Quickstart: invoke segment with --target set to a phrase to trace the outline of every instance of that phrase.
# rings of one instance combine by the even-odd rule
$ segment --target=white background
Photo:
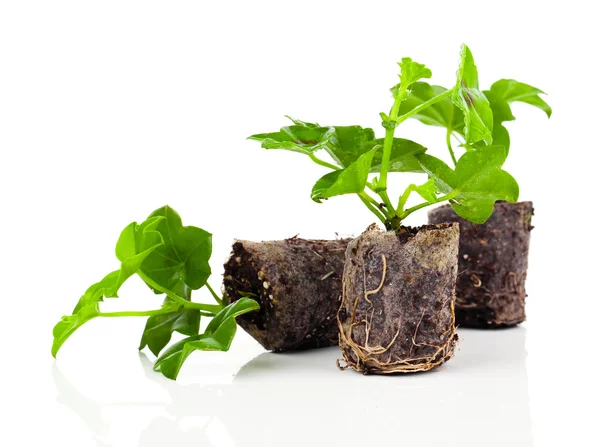
[[[597,198],[599,31],[592,1],[486,2],[173,1],[5,1],[0,2],[0,151],[2,322],[1,389],[2,445],[124,446],[185,445],[241,446],[354,445],[598,445],[598,259]],[[454,359],[433,373],[394,377],[367,377],[335,369],[336,348],[291,355],[267,354],[241,330],[230,353],[196,353],[188,360],[177,384],[151,372],[152,355],[136,353],[143,320],[92,321],[67,342],[55,363],[50,355],[52,325],[69,310],[87,287],[117,266],[112,250],[121,228],[167,202],[181,213],[185,222],[214,232],[213,285],[218,287],[223,263],[233,239],[278,239],[295,235],[325,238],[359,233],[374,220],[355,197],[336,198],[320,205],[309,200],[310,189],[323,170],[298,154],[266,151],[244,138],[253,133],[275,130],[286,123],[284,114],[324,124],[373,126],[381,134],[379,113],[392,105],[388,88],[396,82],[397,60],[406,55],[426,64],[433,70],[433,83],[451,86],[463,41],[472,48],[484,88],[499,78],[513,78],[545,89],[555,113],[549,121],[542,112],[525,105],[514,105],[517,122],[508,124],[513,142],[506,168],[519,180],[523,200],[533,200],[536,208],[528,282],[528,321],[517,329],[501,331],[461,331],[462,344]],[[444,156],[444,131],[409,121],[398,133],[427,145],[432,153]],[[132,279],[110,309],[155,307],[160,301]],[[426,221],[425,211],[410,218],[413,225]],[[400,186],[412,180],[400,178],[391,183]]]

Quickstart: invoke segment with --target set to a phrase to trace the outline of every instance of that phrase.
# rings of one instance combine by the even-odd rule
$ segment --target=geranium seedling
[[[311,197],[317,202],[344,194],[356,194],[368,209],[390,230],[401,231],[402,223],[411,213],[430,205],[449,201],[457,214],[473,222],[482,223],[491,215],[495,201],[501,200],[514,202],[518,199],[519,187],[513,177],[501,168],[509,151],[505,143],[494,144],[494,114],[487,95],[479,90],[477,70],[471,51],[463,44],[455,86],[451,89],[435,88],[419,81],[431,77],[432,73],[425,65],[415,62],[410,58],[403,58],[400,64],[400,82],[392,89],[394,102],[389,113],[380,113],[385,134],[383,138],[376,138],[373,129],[357,126],[325,126],[292,119],[293,124],[282,128],[277,132],[252,135],[250,139],[260,141],[263,148],[288,150],[304,154],[316,163],[331,170],[317,181],[313,187]],[[418,118],[431,124],[439,123],[464,137],[464,144],[471,148],[457,161],[453,169],[441,160],[426,153],[426,148],[416,142],[395,136],[397,128],[409,118]],[[427,174],[430,180],[420,185],[410,184],[396,200],[391,200],[388,191],[388,176],[390,172],[418,172]],[[505,101],[515,100],[507,92],[509,88],[498,85],[489,96],[495,95]],[[406,204],[413,193],[418,194],[424,201],[407,209]],[[331,162],[318,156],[323,151],[329,155]],[[427,90],[427,95],[422,95],[421,90]]]

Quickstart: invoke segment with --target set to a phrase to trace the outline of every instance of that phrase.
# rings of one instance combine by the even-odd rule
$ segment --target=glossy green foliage
[[[457,75],[457,79],[452,98],[453,103],[463,112],[464,118],[464,133],[467,143],[475,143],[483,140],[487,144],[492,144],[493,115],[487,98],[479,89],[478,72],[470,49],[464,44],[461,50],[461,61]]]
[[[400,82],[399,87],[406,89],[421,79],[427,78],[431,78],[432,74],[431,70],[424,65],[414,61],[408,57],[404,57],[398,64],[400,68],[400,75],[399,73]]]
[[[451,98],[446,98],[428,107],[413,115],[412,118],[416,119],[428,125],[442,127],[456,132],[463,133],[465,128],[463,114],[459,108],[453,103]],[[413,84],[409,93],[406,99],[400,106],[400,113],[405,114],[435,97],[447,91],[447,89],[443,87],[435,85],[430,85],[424,82],[418,82]]]
[[[504,121],[509,121],[515,119],[508,104],[515,102],[520,102],[528,104],[538,108],[546,113],[547,117],[550,118],[552,113],[552,109],[539,95],[545,93],[536,87],[510,79],[502,79],[497,81],[491,86],[490,90],[485,92],[496,105],[503,105],[505,111],[501,118]],[[496,107],[496,110],[500,110],[500,107]]]
[[[374,140],[376,136],[372,128],[364,128],[360,126],[332,126],[332,137],[329,145],[325,148],[335,162],[340,168],[345,168],[356,162],[356,160],[375,146]]]
[[[63,317],[55,326],[53,330],[53,336],[52,355],[55,357],[63,344],[75,331],[85,323],[98,315],[99,309],[97,304],[105,298],[118,297],[117,292],[124,282],[139,269],[144,260],[163,243],[160,233],[155,230],[163,218],[161,217],[151,217],[140,225],[134,222],[127,226],[122,232],[118,240],[116,248],[117,257],[121,262],[120,269],[110,273],[97,283],[90,286],[79,300],[73,311],[72,315]]]
[[[195,350],[212,351],[227,351],[235,335],[236,329],[235,318],[245,313],[255,311],[260,308],[259,304],[254,300],[246,298],[241,299],[229,305],[221,310],[210,322],[203,334],[193,336],[182,340],[174,344],[165,351],[157,360],[154,366],[155,371],[161,371],[163,375],[171,379],[176,379],[187,357]]]
[[[314,162],[331,170],[320,178],[314,186],[310,197],[317,202],[339,195],[355,193],[368,208],[390,229],[398,229],[404,219],[413,212],[429,205],[449,201],[460,216],[479,224],[489,217],[496,200],[515,201],[518,197],[518,185],[510,175],[501,169],[510,144],[509,132],[501,123],[514,119],[510,104],[519,101],[538,107],[550,115],[551,109],[539,95],[543,93],[534,87],[511,80],[500,80],[487,91],[480,90],[477,67],[470,49],[464,44],[461,49],[455,85],[450,89],[422,82],[432,76],[431,70],[409,58],[403,58],[399,64],[399,83],[392,88],[394,102],[389,113],[380,113],[386,138],[376,138],[372,129],[359,126],[341,126],[323,127],[316,124],[293,119],[294,125],[306,128],[312,139],[295,139],[294,144],[312,147],[306,153]],[[415,142],[395,136],[396,129],[410,117],[429,125],[446,129],[446,145],[456,169],[452,169],[439,159],[426,152],[426,148]],[[387,175],[393,172],[427,173],[430,179],[422,184],[410,184],[399,198],[397,207],[389,197]],[[282,129],[279,133],[256,135],[250,138],[264,140],[266,135],[272,140],[278,138],[278,147],[286,149],[288,132]],[[467,152],[457,160],[453,146],[453,136]],[[418,194],[425,202],[407,208],[412,193]],[[325,149],[333,163],[317,158],[316,149]],[[269,147],[275,144],[269,140]]]
[[[319,149],[325,149],[337,166],[342,169],[347,168],[354,163],[363,155],[375,148],[383,145],[383,139],[375,139],[375,132],[370,128],[364,128],[360,126],[332,126],[327,128],[314,124],[290,118],[297,126],[283,127],[279,132],[253,135],[249,139],[261,141],[262,147],[282,149],[312,155]],[[410,140],[395,138],[393,144],[390,171],[397,172],[422,172],[414,155],[425,152],[426,148]],[[381,153],[375,153],[369,172],[379,172],[381,164]],[[290,127],[305,127],[307,132],[294,132],[295,139],[292,146],[288,144],[289,132]],[[307,139],[314,136],[310,132],[318,132],[326,136],[326,141],[316,144],[314,140]],[[298,146],[311,149],[298,150]]]
[[[551,117],[552,109],[541,96],[544,92],[537,88],[511,79],[502,79],[494,83],[489,90],[482,91],[489,103],[493,118],[493,122],[491,134],[493,145],[501,145],[508,149],[510,148],[510,135],[503,123],[515,119],[510,105],[515,102],[520,102],[534,106],[545,112],[547,116]],[[462,111],[451,99],[447,98],[411,116],[427,125],[442,127],[465,138],[465,118]],[[400,113],[405,114],[447,90],[442,86],[430,85],[424,82],[416,82],[412,87],[405,101],[400,105]],[[469,149],[476,149],[489,144],[484,141],[472,144],[464,144]]]
[[[281,149],[306,154],[310,154],[318,150],[326,147],[333,134],[333,130],[328,127],[320,127],[306,126],[310,123],[303,123],[303,125],[296,125],[283,127],[277,132],[251,135],[253,136],[247,137],[252,140],[260,141],[263,148],[268,149]]]
[[[418,157],[423,168],[434,181],[439,191],[450,196],[450,201],[454,210],[459,216],[476,223],[484,223],[493,212],[495,202],[499,200],[514,202],[518,201],[519,188],[517,183],[511,175],[501,169],[507,155],[506,149],[501,146],[486,146],[477,151],[466,152],[459,160],[454,171],[442,161],[425,153]]]
[[[155,356],[158,356],[162,350],[168,345],[174,332],[189,336],[198,334],[200,325],[200,309],[189,309],[178,305],[174,310],[170,312],[149,317],[146,323],[139,346],[140,350],[147,346]],[[173,307],[174,303],[170,298],[166,298],[163,307]],[[186,299],[191,300],[189,293]]]
[[[311,197],[314,201],[319,203],[324,199],[340,195],[354,193],[358,193],[364,190],[370,169],[375,150],[371,150],[361,156],[354,162],[344,169],[331,172],[320,178],[313,187]]]
[[[438,189],[435,183],[435,178],[430,178],[427,182],[421,185],[416,186],[414,190],[425,200],[429,203],[435,203],[437,199],[437,195]]]
[[[535,87],[513,80],[505,79],[494,82],[489,90],[483,92],[489,100],[494,119],[493,138],[494,144],[499,144],[505,146],[508,150],[510,146],[510,139],[509,132],[503,124],[505,122],[515,120],[510,104],[516,102],[520,102],[534,106],[545,112],[549,119],[552,113],[552,109],[540,96],[543,92]]]
[[[235,316],[258,308],[258,302],[241,304],[234,308],[224,308],[223,301],[209,288],[218,304],[214,305],[192,302],[191,292],[204,286],[210,274],[209,261],[212,249],[211,234],[197,227],[183,225],[180,217],[172,208],[165,206],[155,211],[142,224],[132,223],[123,230],[116,245],[116,255],[121,264],[120,269],[110,273],[99,282],[91,286],[80,299],[72,314],[64,317],[54,326],[53,335],[52,356],[56,355],[63,344],[79,327],[96,317],[120,317],[133,316],[148,317],[140,345],[140,349],[148,346],[157,357],[169,342],[174,331],[189,336],[198,336],[201,315],[215,317],[205,333],[220,343],[219,349],[227,350],[235,333]],[[145,311],[100,312],[100,304],[104,298],[116,297],[120,287],[132,274],[137,274],[154,292],[167,294],[160,309]]]
[[[165,289],[174,291],[188,288],[195,290],[203,286],[211,273],[209,262],[212,252],[212,235],[201,228],[190,226],[183,226],[180,216],[172,208],[165,206],[155,211],[150,215],[151,219],[157,217],[161,219],[156,229],[162,236],[165,243],[149,254],[141,266],[142,272]]]
[[[410,172],[419,173],[423,172],[415,156],[419,154],[425,153],[427,149],[423,146],[411,140],[400,138],[394,138],[392,141],[388,172]],[[379,150],[375,152],[372,160],[370,172],[377,173],[381,171],[383,152]],[[374,147],[377,146],[382,147],[385,139],[376,139],[369,145]]]

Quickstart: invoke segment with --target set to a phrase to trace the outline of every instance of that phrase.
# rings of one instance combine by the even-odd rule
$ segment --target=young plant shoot
[[[377,139],[373,130],[359,126],[326,126],[294,120],[292,126],[284,127],[278,132],[254,135],[249,138],[260,141],[264,148],[289,150],[305,154],[316,163],[332,170],[317,181],[312,190],[312,199],[318,202],[343,194],[356,194],[389,231],[382,231],[372,226],[348,245],[343,275],[342,300],[337,317],[343,360],[337,366],[375,374],[426,371],[436,367],[452,357],[456,341],[454,305],[459,236],[458,224],[431,225],[418,228],[403,227],[402,222],[413,212],[436,203],[448,202],[458,215],[471,222],[482,223],[489,218],[498,200],[516,202],[520,190],[514,178],[502,169],[507,153],[506,146],[494,144],[494,117],[490,102],[478,85],[478,74],[470,49],[463,45],[455,84],[452,89],[433,89],[425,100],[415,103],[415,91],[423,85],[420,80],[430,78],[432,74],[428,68],[406,57],[400,63],[399,83],[392,88],[394,101],[389,113],[380,113],[385,136]],[[451,128],[462,135],[469,150],[460,157],[452,168],[438,158],[426,153],[426,148],[416,142],[396,137],[397,128],[409,118],[438,114],[435,109],[449,109]],[[394,199],[388,190],[388,175],[393,172],[427,173],[428,179],[424,184],[411,184]],[[413,192],[423,200],[412,207],[407,205]],[[327,152],[333,163],[320,157],[320,152]]]
[[[542,110],[550,118],[552,111],[551,107],[539,96],[545,92],[533,86],[509,79],[501,79],[492,84],[489,90],[484,90],[483,93],[489,104],[493,117],[493,124],[491,134],[493,144],[503,146],[508,154],[510,143],[510,135],[503,123],[515,120],[510,105],[515,102],[519,102],[529,104]],[[410,117],[420,121],[425,124],[446,129],[446,145],[454,165],[457,164],[455,153],[456,148],[452,142],[453,137],[459,146],[468,151],[480,148],[484,142],[468,143],[465,138],[465,125],[461,108],[448,97],[429,108],[421,109]],[[448,90],[443,87],[420,81],[412,85],[410,94],[400,107],[400,114],[406,114],[420,107],[438,95],[444,94]]]
[[[120,268],[108,274],[100,281],[89,287],[75,307],[71,315],[62,317],[53,330],[52,354],[54,358],[66,340],[82,325],[95,318],[136,317],[148,317],[139,347],[141,351],[146,345],[158,357],[153,368],[168,378],[175,379],[187,357],[195,350],[228,351],[236,331],[235,317],[259,309],[257,301],[243,298],[226,306],[223,299],[217,295],[207,282],[211,272],[209,261],[212,251],[212,235],[199,227],[183,226],[180,216],[170,207],[166,206],[155,211],[141,224],[131,223],[122,232],[116,244],[116,256],[120,262]],[[166,296],[161,307],[153,310],[135,311],[103,312],[99,304],[106,298],[117,298],[119,290],[126,280],[136,274],[141,278],[155,294],[162,294]],[[206,287],[217,304],[205,304],[192,301],[192,291]],[[188,337],[163,350],[169,343],[173,332],[178,332]],[[213,318],[203,333],[199,334],[201,317]]]
[[[313,187],[311,197],[317,202],[342,194],[356,194],[364,204],[389,230],[402,231],[402,222],[413,212],[436,203],[449,202],[459,216],[476,223],[484,223],[493,211],[494,203],[499,200],[514,202],[518,199],[519,188],[513,177],[501,169],[507,155],[507,147],[494,144],[494,116],[488,99],[478,86],[478,74],[471,51],[463,45],[455,86],[451,90],[430,87],[430,95],[417,103],[415,98],[426,84],[419,81],[433,75],[428,68],[406,57],[400,63],[400,82],[392,89],[394,101],[389,113],[380,113],[385,134],[383,138],[376,138],[373,129],[357,126],[325,126],[292,119],[294,125],[283,127],[277,132],[254,135],[248,138],[262,142],[262,148],[288,150],[304,154],[316,163],[331,170],[317,181]],[[469,150],[457,161],[453,169],[441,160],[426,153],[426,148],[416,142],[394,136],[398,127],[409,118],[429,117],[429,115],[449,117],[452,131],[462,135]],[[421,185],[411,184],[393,201],[388,191],[388,175],[392,172],[409,172],[426,173],[430,179]],[[424,200],[415,206],[407,207],[408,199],[414,192]],[[318,156],[320,152],[328,152],[333,164]],[[442,116],[437,110],[444,110]]]

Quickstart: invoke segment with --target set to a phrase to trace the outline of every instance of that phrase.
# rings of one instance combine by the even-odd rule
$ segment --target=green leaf
[[[508,131],[501,122],[495,122],[492,134],[494,145],[498,145],[502,146],[508,150],[510,146],[510,136]],[[479,142],[474,145],[478,149],[484,146],[483,142]]]
[[[354,125],[355,126],[333,126],[334,132],[326,148],[328,152],[339,166],[345,168],[349,166],[365,153],[372,149],[374,145],[375,134],[373,129]]]
[[[420,121],[426,124],[451,129],[462,134],[464,130],[464,118],[460,109],[454,104],[450,98],[446,98],[424,109],[411,117]],[[407,97],[400,105],[399,115],[403,115],[409,112],[418,106],[439,95],[448,90],[443,87],[434,85],[434,87],[424,82],[418,82],[413,84]]]
[[[358,160],[361,156],[379,146],[383,147],[384,139],[375,139],[375,135],[373,129],[359,126],[333,126],[335,133],[331,139],[329,144],[327,150],[339,166],[346,168]],[[423,172],[413,155],[426,152],[426,148],[412,141],[400,138],[394,138],[391,154],[389,172]],[[382,155],[382,151],[376,151],[373,160],[370,172],[379,172],[381,164]]]
[[[80,311],[79,310],[88,305],[103,301],[103,297],[110,298],[114,298],[118,297],[117,292],[121,285],[133,274],[129,272],[123,272],[123,270],[119,269],[108,274],[100,281],[91,285],[80,298],[73,311],[73,315]]]
[[[434,184],[439,190],[445,194],[452,192],[456,189],[458,182],[456,178],[456,173],[445,163],[441,160],[433,156],[426,154],[416,156],[423,170],[427,173],[430,178],[434,179]]]
[[[135,221],[127,226],[121,233],[116,245],[115,254],[122,264],[131,265],[130,272],[132,273],[136,271],[148,254],[159,246],[163,244],[163,238],[157,228],[164,219],[162,216],[151,216],[139,225]]]
[[[435,178],[430,178],[427,182],[421,185],[416,186],[415,191],[425,200],[429,203],[435,203],[436,201],[438,188],[435,184]]]
[[[494,145],[502,145],[508,149],[510,145],[510,138],[509,133],[502,123],[515,119],[509,104],[518,101],[534,105],[550,115],[552,110],[544,100],[538,96],[544,92],[536,88],[513,80],[500,80],[493,84],[490,90],[483,91],[489,103],[493,115],[492,138]],[[464,136],[465,122],[462,111],[453,103],[451,99],[447,98],[425,109],[411,117],[417,119],[425,124],[445,128]],[[424,82],[416,82],[411,88],[406,100],[401,103],[399,114],[405,114],[434,97],[446,91],[443,87],[430,85]],[[473,144],[467,144],[466,147],[475,149],[487,145],[484,141]]]
[[[502,121],[509,121],[515,119],[508,105],[513,102],[522,102],[528,104],[543,110],[550,119],[552,112],[552,108],[538,95],[546,93],[541,90],[533,86],[510,79],[501,79],[493,84],[489,91],[495,103],[498,104],[501,100],[503,107],[508,110],[509,118],[503,117]],[[491,98],[489,103],[493,104]],[[485,92],[487,97],[489,92]]]
[[[421,167],[414,155],[425,153],[427,149],[419,144],[410,140],[399,138],[394,138],[393,140],[389,163],[388,172],[423,172]],[[370,170],[371,173],[380,172],[382,160],[382,151],[376,151],[373,158]],[[376,139],[365,144],[371,148],[377,146],[383,147],[384,139]]]
[[[415,62],[410,58],[406,57],[401,59],[403,60],[397,64],[400,66],[400,85],[405,89],[417,81],[424,78],[431,78],[432,74],[431,70],[427,68],[424,64],[422,64]]]
[[[174,292],[186,287],[195,290],[204,286],[211,273],[209,262],[212,251],[212,235],[204,230],[193,226],[183,226],[179,214],[167,205],[151,213],[150,218],[158,217],[162,218],[156,229],[162,236],[164,244],[152,252],[144,261],[141,266],[141,271],[148,277],[163,287]]]
[[[285,117],[292,121],[295,125],[300,126],[302,126],[310,128],[317,128],[321,127],[318,123],[314,123],[306,122],[299,120],[293,118],[287,115],[285,115]]]
[[[494,83],[490,89],[484,92],[490,104],[494,119],[493,136],[494,144],[499,144],[509,149],[510,145],[510,138],[508,130],[504,127],[503,123],[507,121],[511,121],[515,119],[510,106],[511,102],[521,102],[529,104],[539,108],[545,112],[549,118],[552,112],[550,107],[539,95],[544,93],[542,91],[532,86],[512,80],[503,79]]]
[[[458,160],[455,171],[448,167],[443,161],[426,154],[418,155],[417,157],[423,168],[434,181],[439,190],[445,194],[454,194],[451,203],[454,210],[459,216],[476,223],[483,223],[492,215],[495,201],[502,200],[513,202],[518,200],[519,190],[518,185],[512,176],[501,169],[507,155],[507,150],[501,146],[485,146],[476,151],[467,152]]]
[[[56,358],[57,353],[68,338],[80,327],[87,322],[96,317],[99,311],[97,302],[81,306],[77,312],[69,316],[63,316],[59,322],[53,327],[53,333],[52,356]]]
[[[462,110],[464,117],[464,133],[467,143],[475,143],[482,140],[488,145],[492,143],[493,115],[488,101],[485,95],[479,90],[478,75],[472,54],[467,46],[463,45],[461,51],[461,61],[457,75],[457,82],[452,96],[452,100],[457,107]]]
[[[350,164],[347,168],[331,172],[320,178],[315,184],[312,190],[311,198],[319,204],[321,200],[336,196],[345,194],[358,193],[364,190],[370,170],[375,150],[371,150],[360,156],[355,162]]]
[[[200,314],[199,310],[181,308],[180,310],[170,313],[149,317],[146,324],[140,344],[140,350],[147,346],[155,356],[158,356],[164,347],[168,345],[174,331],[189,336],[198,334],[200,323]]]
[[[290,118],[296,125],[281,128],[280,132],[254,135],[248,138],[262,142],[262,148],[288,150],[309,155],[320,149],[326,149],[329,154],[340,167],[347,167],[370,149],[367,143],[375,139],[374,129],[357,126],[336,126],[320,127],[314,123],[310,123]]]
[[[156,357],[168,343],[171,339],[173,332],[178,332],[184,335],[191,336],[198,334],[200,326],[200,311],[197,309],[188,309],[177,306],[170,298],[166,298],[163,304],[163,308],[174,307],[174,311],[164,314],[157,315],[149,317],[146,323],[139,347],[140,350],[147,346]],[[191,301],[191,290],[186,287],[186,291],[176,293],[180,296]]]
[[[515,203],[518,199],[519,193],[519,188],[515,179],[508,172],[501,170],[496,170],[488,173],[462,188],[462,192],[455,199],[452,204],[452,208],[460,217],[479,224],[483,223],[493,214],[495,201],[502,200]],[[480,151],[466,153],[465,155],[478,154]]]
[[[63,316],[53,329],[53,336],[52,355],[55,357],[63,344],[79,327],[96,316],[99,310],[97,304],[105,298],[117,297],[118,290],[127,279],[136,272],[151,253],[163,245],[163,240],[161,234],[156,229],[165,218],[158,216],[148,219],[139,225],[134,222],[129,225],[122,231],[117,244],[116,251],[121,264],[121,268],[108,274],[100,281],[90,286],[79,300],[71,316]]]
[[[464,191],[468,186],[476,183],[490,172],[500,169],[506,160],[507,152],[505,148],[501,146],[488,146],[477,151],[469,152],[465,153],[458,161],[455,170],[457,187]]]
[[[312,123],[308,123],[300,122],[302,125],[297,125],[282,127],[279,132],[268,133],[252,135],[248,139],[260,141],[263,148],[268,149],[279,149],[302,153],[308,155],[318,150],[325,148],[335,132],[333,128],[327,127],[313,127]]]
[[[214,351],[228,351],[236,331],[236,327],[235,318],[243,314],[261,309],[259,305],[255,300],[244,298],[241,299],[227,306],[214,317],[209,324],[203,334],[189,337],[174,344],[167,349],[157,360],[154,366],[154,371],[159,371],[168,378],[172,379],[176,379],[187,357],[195,350]]]

